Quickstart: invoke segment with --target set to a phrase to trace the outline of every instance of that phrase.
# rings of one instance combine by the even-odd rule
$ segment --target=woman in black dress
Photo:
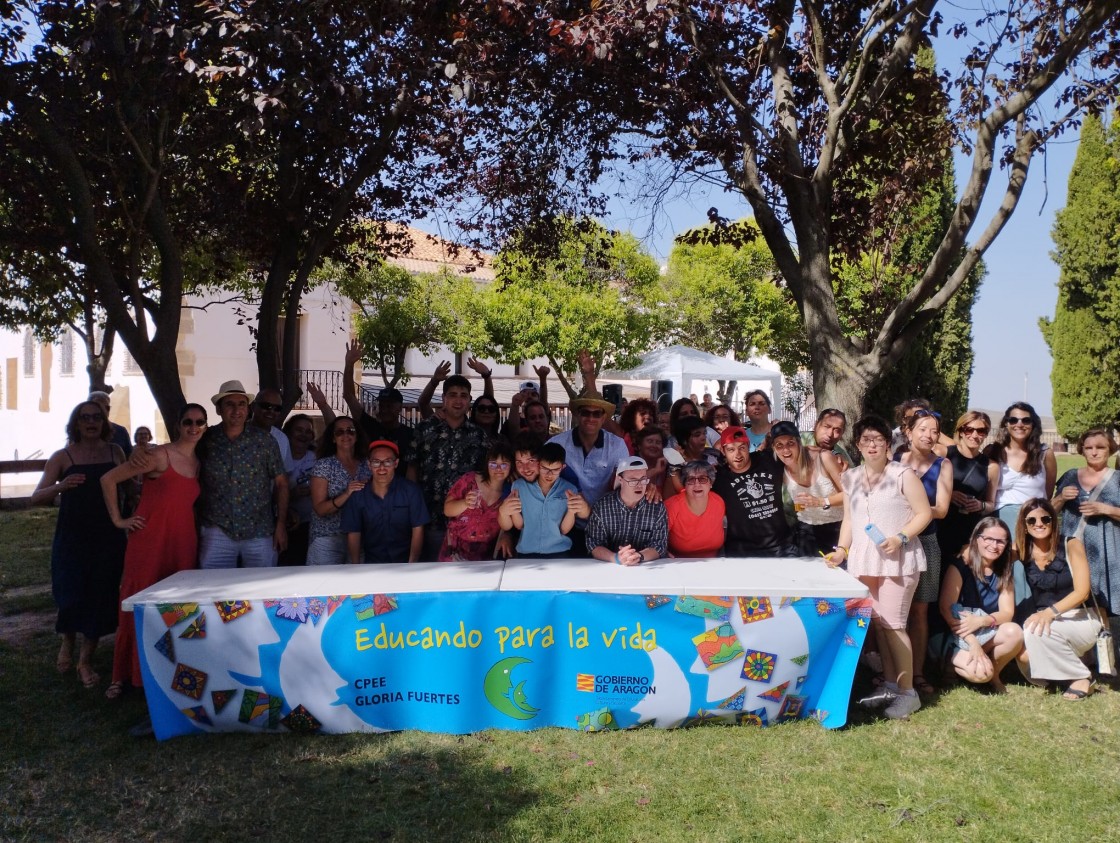
[[[73,668],[78,634],[83,638],[77,654],[77,676],[86,688],[95,687],[100,680],[91,663],[98,639],[117,630],[119,593],[127,534],[114,526],[106,507],[99,478],[125,460],[122,449],[109,441],[113,432],[106,415],[98,403],[84,402],[73,409],[66,429],[68,444],[48,459],[43,475],[30,500],[33,505],[48,505],[60,497],[51,561],[53,595],[58,608],[56,629],[63,637],[56,665],[61,674]]]
[[[994,512],[994,501],[999,479],[999,466],[981,454],[981,447],[991,428],[990,417],[981,411],[969,410],[958,419],[955,428],[955,444],[948,448],[947,457],[953,467],[953,489],[948,512],[938,525],[937,537],[943,559],[953,559],[960,555],[970,540],[973,530],[983,517]]]

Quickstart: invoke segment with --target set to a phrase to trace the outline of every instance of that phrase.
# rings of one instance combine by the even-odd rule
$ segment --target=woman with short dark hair
[[[485,561],[494,558],[495,545],[500,532],[499,517],[500,505],[508,494],[514,459],[512,449],[503,441],[495,441],[489,447],[480,470],[464,474],[452,486],[444,502],[444,514],[447,519],[447,529],[437,561]]]
[[[888,718],[905,718],[922,707],[913,685],[913,650],[907,630],[907,619],[913,595],[926,562],[921,543],[915,539],[931,520],[931,509],[922,484],[911,468],[890,461],[891,429],[883,419],[870,415],[857,422],[853,433],[864,462],[841,476],[845,512],[837,547],[826,559],[834,567],[847,560],[848,571],[868,587],[872,601],[873,618],[884,646],[880,652],[888,679],[882,695],[873,699],[872,704],[885,704]]]
[[[677,557],[711,557],[719,555],[724,543],[724,521],[726,512],[724,502],[720,496],[710,491],[716,475],[716,468],[704,460],[694,460],[687,463],[681,470],[681,480],[684,491],[665,500],[669,534],[669,555]]]
[[[316,452],[319,456],[312,469],[310,483],[312,513],[306,562],[308,566],[342,564],[347,563],[348,535],[342,528],[341,511],[352,495],[362,491],[370,480],[371,472],[365,456],[368,450],[362,430],[350,416],[337,416],[325,429]]]

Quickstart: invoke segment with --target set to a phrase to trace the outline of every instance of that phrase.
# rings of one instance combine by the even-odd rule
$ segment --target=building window
[[[138,364],[126,347],[124,350],[123,365],[123,375],[141,375],[142,371]]]
[[[59,358],[60,374],[64,376],[72,376],[74,373],[74,335],[73,330],[68,327],[63,330],[60,337],[59,344]]]
[[[29,328],[25,330],[23,341],[23,376],[27,378],[35,377],[35,341],[31,331]]]

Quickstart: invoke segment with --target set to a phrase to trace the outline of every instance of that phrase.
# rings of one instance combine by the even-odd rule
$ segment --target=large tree
[[[719,181],[745,198],[804,319],[818,403],[860,413],[868,394],[958,293],[1017,206],[1032,159],[1046,143],[1085,111],[1101,108],[1116,92],[1116,2],[1024,2],[984,8],[966,22],[946,24],[958,7],[936,0],[753,0],[733,3],[714,0],[492,0],[479,15],[497,17],[535,42],[536,54],[584,72],[567,83],[588,101],[582,145],[593,170],[615,157],[667,157],[673,177],[689,173]],[[877,331],[868,336],[850,336],[841,321],[834,282],[837,257],[853,258],[865,251],[867,230],[888,223],[902,201],[943,171],[942,157],[928,153],[954,142],[971,155],[971,166],[944,233],[908,293],[889,309]],[[915,62],[918,50],[935,42],[944,26],[961,47],[951,70],[928,72]],[[991,215],[979,221],[981,202],[988,195]],[[869,182],[880,186],[873,195],[863,190]]]
[[[281,319],[295,320],[313,269],[370,229],[358,219],[410,220],[455,203],[468,191],[502,198],[485,219],[473,213],[468,224],[479,229],[513,216],[520,222],[563,210],[564,180],[527,176],[534,147],[566,147],[564,120],[539,121],[543,97],[524,81],[526,68],[489,59],[486,33],[463,29],[465,2],[422,4],[372,0],[347,4],[260,0],[244,4],[214,0],[0,0],[0,148],[11,150],[12,216],[43,236],[29,246],[40,254],[62,247],[89,279],[97,304],[141,367],[165,417],[183,403],[175,354],[182,296],[194,282],[220,286],[237,271],[245,271],[259,303],[255,338],[260,386],[281,386],[291,402],[297,389],[295,331],[282,331]],[[455,58],[470,44],[474,77],[460,77]],[[547,170],[565,157],[560,152],[536,156],[535,165]],[[24,22],[36,31],[24,38]]]
[[[1052,255],[1061,269],[1055,318],[1041,320],[1042,331],[1054,358],[1051,375],[1054,414],[1059,432],[1067,438],[1076,437],[1089,428],[1101,425],[1112,427],[1120,424],[1120,171],[1120,139],[1114,122],[1107,129],[1098,118],[1092,117],[1085,120],[1075,162],[1070,174],[1066,207],[1058,213],[1052,234],[1056,247]]]

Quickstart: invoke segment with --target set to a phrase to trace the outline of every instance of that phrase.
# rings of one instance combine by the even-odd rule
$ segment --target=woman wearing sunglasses
[[[488,440],[492,441],[501,437],[500,428],[500,410],[499,406],[493,397],[484,394],[474,400],[469,418],[471,422],[485,431]]]
[[[1018,522],[1019,507],[1028,499],[1043,498],[1049,499],[1053,496],[1056,478],[1056,459],[1052,450],[1041,442],[1041,419],[1030,404],[1017,401],[1007,409],[1001,421],[996,441],[986,448],[986,453],[999,469],[999,481],[995,504],[998,516],[1013,530]]]
[[[997,517],[987,516],[979,522],[963,555],[949,561],[940,592],[939,609],[955,638],[951,661],[957,674],[970,683],[979,684],[988,683],[996,693],[1006,693],[1006,688],[1000,679],[1001,670],[1021,651],[1023,644],[1023,630],[1013,621],[1015,598],[1012,574],[1012,548],[1010,531]]]
[[[347,563],[348,538],[342,527],[341,514],[343,508],[351,496],[363,490],[371,477],[371,471],[365,456],[367,449],[364,435],[350,416],[337,416],[324,430],[317,452],[319,456],[312,469],[310,484],[312,514],[306,565],[334,565]]]
[[[494,558],[496,541],[501,530],[499,522],[499,508],[509,489],[509,482],[514,461],[512,450],[503,440],[490,445],[480,471],[466,473],[453,484],[445,500],[444,513],[447,519],[446,533],[437,561],[486,561]]]
[[[1056,513],[1049,500],[1034,497],[1021,506],[1016,532],[1016,541],[1026,566],[1026,575],[1038,610],[1023,621],[1025,647],[1017,659],[1023,674],[1034,684],[1045,685],[1051,682],[1068,683],[1062,698],[1072,701],[1084,699],[1095,690],[1091,673],[1080,658],[1095,645],[1101,625],[1098,615],[1084,604],[1090,594],[1090,573],[1082,540],[1073,538],[1063,541],[1056,531]]]
[[[955,426],[955,444],[948,448],[946,456],[952,467],[953,482],[950,506],[945,516],[938,522],[937,535],[942,559],[951,559],[960,555],[980,520],[986,515],[995,513],[994,501],[999,479],[999,468],[981,452],[981,447],[991,428],[990,417],[985,413],[971,409],[959,417]]]
[[[1109,459],[1117,450],[1117,445],[1110,432],[1102,428],[1094,428],[1083,433],[1078,442],[1078,451],[1086,460],[1086,467],[1069,469],[1059,480],[1051,502],[1061,514],[1061,533],[1064,538],[1073,537],[1080,528],[1090,570],[1092,587],[1101,607],[1114,617],[1120,615],[1120,472],[1108,466]]]
[[[64,637],[55,663],[60,674],[73,669],[76,655],[78,680],[87,688],[95,687],[100,680],[91,663],[99,637],[112,633],[118,625],[118,601],[126,534],[116,528],[105,505],[99,480],[125,459],[122,449],[111,442],[112,432],[108,418],[99,403],[83,402],[73,409],[66,428],[68,445],[50,456],[39,484],[30,499],[31,505],[49,505],[60,498],[51,558],[52,591],[58,610],[56,631]],[[82,635],[81,646],[76,654],[77,636]]]
[[[153,467],[147,471],[136,513],[131,518],[121,518],[117,485],[136,476],[144,470],[131,462],[122,463],[101,477],[101,488],[106,508],[115,526],[126,532],[128,537],[120,588],[120,599],[128,597],[179,571],[198,567],[194,505],[200,493],[196,448],[206,429],[207,415],[205,408],[197,404],[187,404],[179,414],[178,434],[172,443],[149,449]],[[115,640],[112,680],[106,691],[106,698],[114,699],[130,688],[143,686],[132,614],[121,611]]]

